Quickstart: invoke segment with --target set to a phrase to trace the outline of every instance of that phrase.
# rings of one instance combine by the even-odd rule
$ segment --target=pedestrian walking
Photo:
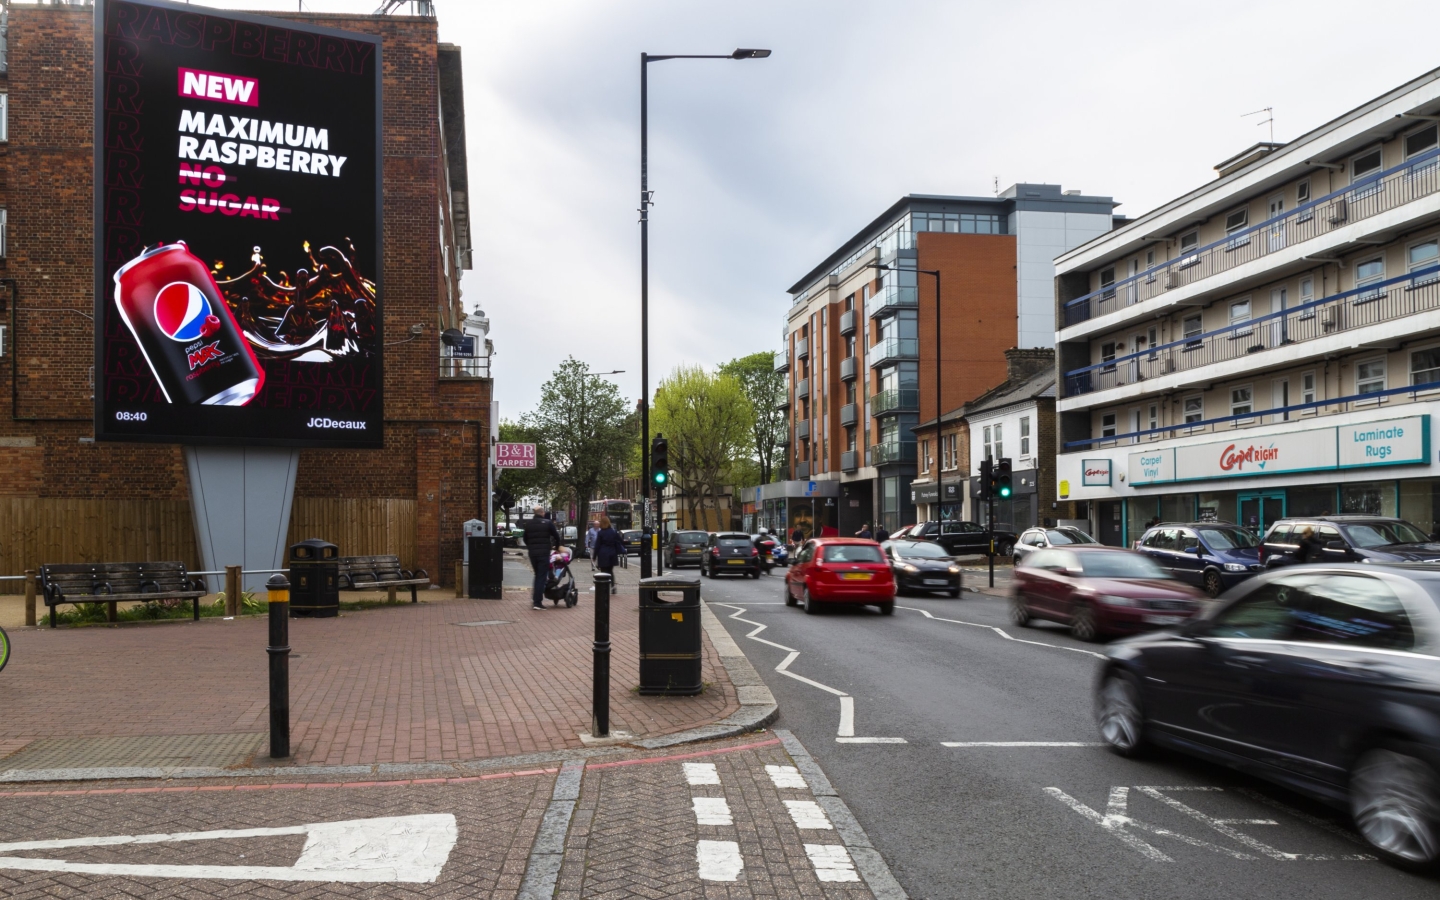
[[[804,531],[797,525],[792,531],[790,535],[791,542],[798,547],[800,545],[804,542]]]
[[[868,523],[864,523],[859,531],[856,532],[856,536],[862,539],[872,539],[873,536],[870,527]]]
[[[873,539],[877,542],[882,543],[890,539],[890,534],[883,524],[877,524],[874,533]]]
[[[1294,556],[1298,563],[1307,563],[1324,561],[1323,547],[1315,536],[1313,528],[1307,525],[1302,528],[1298,542],[1298,549]]]
[[[623,558],[627,552],[623,538],[613,527],[609,518],[602,515],[599,521],[600,527],[596,535],[593,564],[595,569],[613,577],[613,570],[618,561]]]
[[[544,593],[549,569],[549,558],[552,551],[562,546],[562,539],[552,520],[546,517],[544,507],[536,505],[533,511],[533,516],[522,523],[522,537],[534,574],[532,597],[532,609],[541,610],[543,606]]]
[[[599,531],[597,524],[593,521],[589,523],[585,541],[586,557],[591,561],[593,569],[594,563],[595,542]]]

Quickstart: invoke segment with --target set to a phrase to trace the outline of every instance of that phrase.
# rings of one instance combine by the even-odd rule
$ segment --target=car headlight
[[[1248,566],[1236,563],[1224,563],[1224,570],[1228,572],[1243,572],[1248,571]]]
[[[952,565],[948,569],[949,574],[960,574],[961,570],[960,567]]]
[[[1136,599],[1115,595],[1107,595],[1101,594],[1097,598],[1100,602],[1108,605],[1136,607],[1142,604]]]
[[[897,568],[909,573],[915,573],[919,571],[917,567],[911,564],[905,563],[900,563]]]

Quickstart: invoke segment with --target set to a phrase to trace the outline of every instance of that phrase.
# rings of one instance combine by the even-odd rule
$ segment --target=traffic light
[[[996,461],[994,468],[995,496],[1000,499],[1009,499],[1013,493],[1011,474],[1011,458],[1003,458]]]
[[[991,460],[987,457],[980,462],[979,498],[982,502],[992,499],[994,486]]]
[[[651,481],[658,488],[664,488],[668,483],[668,441],[661,435],[657,434],[652,440],[650,452],[651,461]]]

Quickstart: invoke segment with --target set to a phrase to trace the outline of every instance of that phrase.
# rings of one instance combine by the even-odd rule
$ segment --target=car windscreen
[[[752,542],[747,538],[726,537],[718,539],[718,546],[726,548],[740,548],[752,546]]]
[[[902,558],[949,559],[949,555],[942,546],[931,542],[907,542],[893,543],[895,553]]]
[[[1045,531],[1051,545],[1056,546],[1068,544],[1095,544],[1099,542],[1086,534],[1076,529],[1055,529]]]
[[[622,536],[627,540],[640,540],[643,536],[643,531],[637,530],[628,530],[622,532]]]
[[[1430,538],[1408,522],[1396,521],[1394,522],[1371,522],[1362,524],[1342,525],[1342,530],[1353,546],[1363,548],[1372,548],[1395,544],[1410,543],[1428,543]]]
[[[823,561],[827,563],[879,563],[883,561],[879,547],[874,545],[846,545],[842,544],[823,547]]]
[[[1073,555],[1080,557],[1081,566],[1084,576],[1091,577],[1133,579],[1162,579],[1171,577],[1148,557],[1125,552],[1093,552]]]
[[[703,532],[681,532],[676,534],[672,537],[675,543],[686,544],[702,544],[706,543],[708,539],[708,535]]]
[[[1216,551],[1257,547],[1258,542],[1254,536],[1244,530],[1229,528],[1201,528],[1198,534],[1210,549]]]

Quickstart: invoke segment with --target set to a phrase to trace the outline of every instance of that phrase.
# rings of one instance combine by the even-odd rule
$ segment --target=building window
[[[1307,180],[1299,183],[1296,188],[1296,200],[1297,206],[1302,207],[1311,201],[1311,183]],[[1314,209],[1300,209],[1295,219],[1296,224],[1313,220]]]
[[[1114,371],[1115,367],[1112,362],[1116,359],[1117,346],[1115,342],[1106,342],[1101,344],[1101,363],[1110,363],[1101,370],[1107,372]]]
[[[992,437],[992,427],[986,426],[983,430],[984,459],[994,459]]]
[[[1101,416],[1101,437],[1108,438],[1113,438],[1116,434],[1116,413],[1108,413]]]
[[[1252,388],[1249,384],[1231,389],[1230,415],[1247,415],[1253,412],[1253,405]]]
[[[0,259],[4,259],[8,257],[8,210],[4,208],[0,208]]]
[[[928,439],[920,441],[921,472],[926,473],[930,471],[931,464],[930,451],[930,443]]]
[[[1412,245],[1407,249],[1407,257],[1408,271],[1412,273],[1427,270],[1432,271],[1411,281],[1411,288],[1435,283],[1440,280],[1440,270],[1435,270],[1440,261],[1440,240],[1432,239]]]
[[[1303,373],[1301,377],[1301,404],[1309,404],[1315,402],[1317,398],[1316,383],[1316,373],[1312,371]],[[1301,415],[1314,415],[1317,411],[1313,406],[1301,411]]]
[[[1201,314],[1196,314],[1182,319],[1182,337],[1186,342],[1185,349],[1193,349],[1201,346],[1200,336],[1203,329],[1203,318]]]
[[[1199,231],[1192,231],[1180,236],[1179,243],[1180,262],[1179,268],[1186,268],[1199,263],[1199,256],[1195,252],[1199,246]]]
[[[1364,361],[1357,364],[1356,373],[1356,393],[1361,395],[1382,392],[1386,389],[1386,361],[1383,356],[1375,359]]]
[[[1158,404],[1151,404],[1148,408],[1148,428],[1152,433],[1159,427]],[[1151,439],[1154,439],[1155,435],[1151,434]]]
[[[1184,399],[1183,406],[1184,422],[1188,424],[1200,423],[1204,418],[1204,402],[1203,395],[1193,395]]]
[[[1429,385],[1440,383],[1440,347],[1414,351],[1410,354],[1410,360],[1411,382],[1412,386]]]
[[[1304,277],[1299,282],[1299,288],[1298,292],[1299,302],[1302,305],[1312,302],[1315,298],[1313,277]]]
[[[1370,285],[1384,280],[1385,274],[1383,257],[1379,257],[1357,264],[1355,268],[1356,289],[1360,290]],[[1380,299],[1384,294],[1384,289],[1378,288],[1368,291],[1363,291],[1356,295],[1354,302],[1356,305]]]
[[[1115,283],[1115,271],[1114,267],[1110,267],[1102,269],[1099,276],[1100,280],[1101,300],[1105,300],[1112,299],[1115,295],[1114,285]]]
[[[1437,148],[1437,125],[1431,125],[1408,135],[1405,139],[1405,155],[1408,160]],[[1412,173],[1430,168],[1430,165],[1417,166]]]
[[[1030,417],[1022,417],[1019,424],[1020,444],[1020,457],[1028,457],[1030,454]]]
[[[1243,232],[1248,226],[1248,207],[1230,213],[1226,218],[1225,227],[1227,235],[1235,235],[1239,232]],[[1226,251],[1233,250],[1248,244],[1250,239],[1248,234],[1242,234],[1229,240],[1226,245]]]
[[[1382,170],[1382,151],[1378,147],[1352,158],[1350,165],[1351,173],[1351,184],[1359,184],[1371,179],[1364,187],[1351,193],[1350,197],[1352,201],[1373,195],[1381,189],[1382,185],[1381,179],[1375,177]]]
[[[0,142],[8,141],[8,93],[0,93]]]
[[[993,458],[999,459],[1004,457],[1003,447],[1002,428],[1001,424],[994,425],[994,451]]]
[[[1229,306],[1229,323],[1233,326],[1248,322],[1251,318],[1251,299],[1248,297],[1231,302]],[[1253,329],[1247,328],[1237,328],[1232,333],[1232,338],[1251,334]]]

